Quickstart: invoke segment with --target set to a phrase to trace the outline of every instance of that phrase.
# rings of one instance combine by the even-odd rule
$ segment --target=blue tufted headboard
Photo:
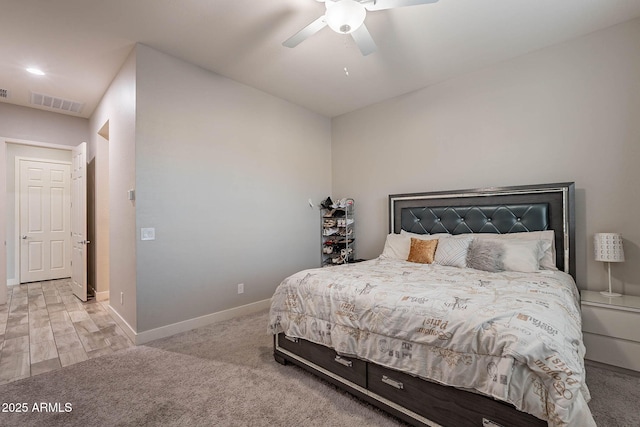
[[[390,232],[398,233],[402,230],[420,234],[448,233],[452,234],[475,233],[513,233],[548,230],[555,230],[556,264],[559,269],[570,274],[575,278],[575,250],[574,183],[565,183],[436,192],[401,194],[389,195]]]

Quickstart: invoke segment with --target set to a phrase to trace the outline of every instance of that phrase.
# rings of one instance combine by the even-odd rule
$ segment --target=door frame
[[[7,165],[6,146],[8,143],[13,144],[65,150],[72,150],[72,146],[13,138],[0,136],[0,164],[4,173],[0,173],[0,278],[5,278],[0,281],[0,305],[7,303],[7,289],[8,282],[6,265],[7,261],[7,255],[6,250],[7,246],[6,237],[7,209],[7,196],[6,163]]]

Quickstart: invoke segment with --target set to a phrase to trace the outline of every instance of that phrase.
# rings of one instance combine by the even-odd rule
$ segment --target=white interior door
[[[87,219],[86,200],[87,196],[86,189],[86,143],[82,143],[72,150],[72,166],[71,179],[72,183],[71,222],[72,258],[72,286],[73,292],[77,297],[83,301],[87,301],[87,246],[90,242],[87,239]]]
[[[21,283],[62,278],[71,276],[70,211],[70,164],[20,159],[20,279]]]

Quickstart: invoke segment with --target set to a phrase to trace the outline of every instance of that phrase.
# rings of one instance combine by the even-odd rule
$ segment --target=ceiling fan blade
[[[377,47],[373,39],[368,30],[363,23],[358,29],[351,33],[352,37],[359,48],[363,56],[369,55],[377,50]]]
[[[363,6],[369,11],[373,11],[389,9],[402,7],[419,5],[426,4],[435,3],[439,0],[370,0],[366,2],[362,2]]]
[[[292,48],[296,46],[325,27],[327,25],[325,20],[325,16],[323,15],[291,37],[281,44],[286,47]]]

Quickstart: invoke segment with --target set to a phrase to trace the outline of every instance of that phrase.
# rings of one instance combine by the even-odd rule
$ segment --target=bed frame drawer
[[[333,349],[301,339],[287,337],[283,334],[278,334],[278,345],[282,348],[302,357],[311,362],[335,374],[364,388],[366,387],[366,374],[367,366],[366,362],[356,358],[351,358],[338,355]]]
[[[505,416],[505,403],[488,399],[475,393],[465,392],[451,387],[445,388],[435,383],[423,380],[410,375],[373,364],[368,365],[368,387],[370,391],[444,426],[499,426],[538,427],[547,426],[547,423],[528,414],[514,411]],[[464,398],[459,397],[461,392],[465,394]]]
[[[454,417],[456,411],[451,408],[451,402],[444,400],[438,395],[439,390],[432,384],[412,376],[375,365],[371,363],[368,369],[368,389],[373,392],[420,415],[429,415],[431,420],[445,426],[450,425],[460,425]],[[434,414],[444,417],[437,419]],[[451,414],[451,418],[442,416]]]

